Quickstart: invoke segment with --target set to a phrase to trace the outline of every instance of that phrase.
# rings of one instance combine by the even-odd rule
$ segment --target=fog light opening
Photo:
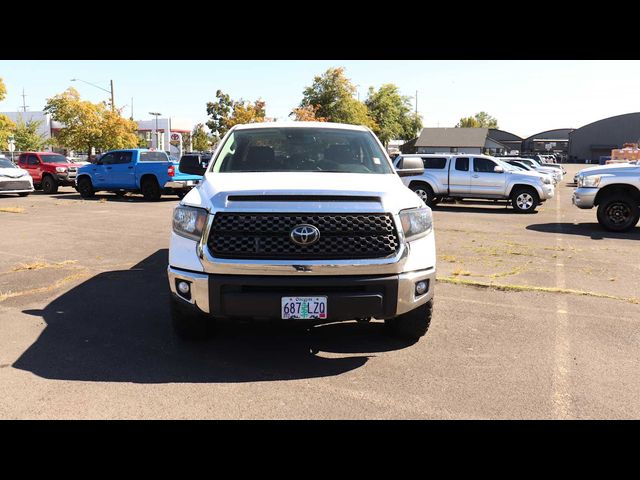
[[[182,280],[176,280],[176,287],[178,292],[180,296],[188,300],[192,299],[191,298],[191,286],[189,282]]]
[[[429,287],[429,281],[427,280],[422,280],[424,281],[420,281],[415,284],[415,294],[416,296],[420,296],[424,294],[428,291]]]

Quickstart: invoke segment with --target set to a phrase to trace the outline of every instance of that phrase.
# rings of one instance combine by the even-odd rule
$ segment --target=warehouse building
[[[539,153],[543,154],[548,153],[559,153],[564,155],[568,155],[569,145],[569,139],[570,133],[575,129],[569,128],[565,128],[561,129],[557,129],[544,131],[531,136],[522,141],[522,151],[529,153]]]
[[[594,122],[572,131],[569,137],[569,161],[580,162],[587,160],[591,162],[597,162],[601,156],[610,156],[612,149],[620,148],[626,143],[637,143],[640,139],[640,111],[611,117]]]
[[[459,153],[480,154],[484,153],[501,155],[509,152],[508,147],[490,137],[488,128],[424,128],[421,132],[418,138],[404,144],[402,148],[402,153]]]
[[[503,130],[497,129],[489,129],[489,137],[494,140],[504,145],[507,149],[507,154],[516,154],[522,152],[522,145],[523,139],[517,135]]]

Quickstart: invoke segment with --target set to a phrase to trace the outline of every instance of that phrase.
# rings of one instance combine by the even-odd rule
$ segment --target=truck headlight
[[[601,180],[601,176],[595,175],[597,176],[582,176],[578,178],[578,186],[580,187],[593,188],[597,188],[599,185]]]
[[[207,211],[203,209],[185,206],[179,206],[175,208],[173,218],[173,231],[178,235],[198,241],[200,240],[206,223],[207,215]]]
[[[550,178],[545,176],[546,177],[542,177],[542,182],[545,184],[551,184],[552,182]]]
[[[420,207],[422,208],[410,209],[401,211],[399,215],[404,233],[405,239],[408,242],[412,241],[427,235],[432,230],[432,214],[430,208]]]
[[[64,173],[67,172],[67,168],[65,167],[56,167],[56,172],[60,173]]]

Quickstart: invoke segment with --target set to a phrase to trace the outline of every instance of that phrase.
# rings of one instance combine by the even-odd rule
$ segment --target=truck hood
[[[29,177],[28,172],[22,169],[10,168],[0,168],[0,181],[4,180],[8,178],[13,179],[20,178],[25,177],[23,178]]]
[[[597,173],[609,174],[624,173],[629,172],[629,169],[636,169],[640,170],[640,166],[636,164],[611,164],[609,165],[597,166],[583,169],[578,172],[577,175],[590,174],[599,174]]]
[[[399,176],[392,174],[364,174],[317,172],[244,172],[240,173],[207,173],[203,182],[183,199],[183,204],[205,208],[209,210],[287,211],[322,211],[385,212],[396,213],[404,209],[421,207],[425,204],[416,195],[403,184]]]
[[[528,179],[539,179],[543,177],[544,176],[548,176],[546,172],[542,172],[522,171],[518,171],[516,172],[507,172],[509,175],[516,176],[524,177]]]

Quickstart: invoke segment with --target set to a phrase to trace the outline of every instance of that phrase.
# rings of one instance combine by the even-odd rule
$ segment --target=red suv
[[[32,178],[35,189],[42,189],[44,193],[51,194],[57,192],[59,186],[75,186],[75,182],[77,173],[77,166],[71,162],[63,155],[50,152],[25,152],[19,155],[18,163],[19,167],[28,171]]]

